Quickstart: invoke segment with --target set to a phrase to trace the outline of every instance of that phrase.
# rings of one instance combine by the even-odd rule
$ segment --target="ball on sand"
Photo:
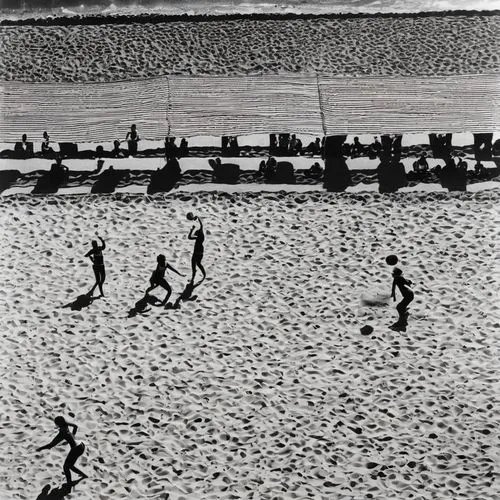
[[[194,220],[194,216],[192,212],[188,212],[190,213],[187,213],[187,219],[191,221]]]
[[[369,325],[364,325],[360,330],[361,334],[364,335],[370,335],[374,331],[373,327]]]
[[[395,255],[390,255],[386,257],[386,263],[389,265],[396,265],[398,262],[398,257]]]

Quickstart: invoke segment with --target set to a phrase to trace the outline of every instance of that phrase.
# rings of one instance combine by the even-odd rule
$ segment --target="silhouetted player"
[[[160,286],[166,290],[167,294],[161,305],[166,305],[171,294],[172,290],[169,284],[165,279],[165,272],[169,269],[173,271],[180,276],[184,276],[171,266],[170,264],[166,263],[166,259],[164,255],[161,254],[157,256],[157,266],[150,279],[151,286],[145,291],[146,296],[151,291],[158,286]]]
[[[201,219],[197,216],[195,217],[192,213],[188,213],[187,216],[188,220],[194,221],[198,221],[200,225],[198,230],[193,233],[195,226],[192,227],[188,236],[188,239],[195,240],[195,243],[191,263],[192,270],[192,274],[191,283],[194,283],[195,276],[197,267],[201,272],[203,277],[200,283],[206,278],[206,273],[201,263],[204,253],[204,247],[203,245],[205,237],[204,235],[203,226]]]
[[[54,421],[59,430],[57,436],[48,444],[37,448],[37,452],[47,449],[51,449],[61,442],[65,440],[70,447],[69,453],[64,463],[63,468],[66,479],[68,485],[71,485],[71,471],[75,472],[83,478],[87,478],[88,476],[76,467],[75,464],[78,458],[84,453],[85,445],[81,442],[77,445],[75,441],[75,437],[77,429],[76,425],[65,421],[64,417],[59,416],[54,419]],[[70,432],[69,427],[73,427],[73,432]]]
[[[397,286],[404,299],[397,305],[397,309],[399,314],[399,318],[398,322],[402,326],[406,326],[406,322],[408,314],[407,309],[408,305],[412,302],[414,298],[414,294],[412,290],[408,288],[413,283],[410,281],[405,279],[403,276],[402,270],[398,268],[394,268],[392,273],[394,280],[393,278],[392,292],[391,297],[396,301],[396,288]]]
[[[91,295],[97,286],[98,286],[102,297],[104,296],[102,286],[104,283],[106,275],[105,274],[105,269],[103,257],[102,252],[106,247],[105,242],[99,235],[98,237],[102,243],[102,247],[98,245],[97,241],[93,240],[92,243],[92,249],[84,257],[89,257],[93,264],[93,268],[96,280],[96,282],[89,293]]]

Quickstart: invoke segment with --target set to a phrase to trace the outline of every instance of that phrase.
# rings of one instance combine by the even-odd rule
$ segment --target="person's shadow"
[[[74,311],[80,311],[85,308],[90,306],[95,300],[100,297],[94,297],[90,291],[89,293],[80,295],[73,301],[63,306],[63,308],[69,308]]]
[[[161,300],[157,297],[153,295],[145,294],[140,300],[136,302],[134,307],[129,310],[127,318],[132,318],[138,315],[144,315],[152,310],[150,306],[161,306]]]
[[[35,500],[60,500],[64,498],[71,493],[71,489],[84,478],[73,481],[69,484],[65,483],[58,488],[51,489],[51,486],[49,485],[44,486],[40,494],[36,498]]]

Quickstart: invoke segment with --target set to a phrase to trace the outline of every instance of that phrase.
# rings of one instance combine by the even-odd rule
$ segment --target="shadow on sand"
[[[92,296],[92,292],[88,292],[90,293],[80,295],[73,301],[63,306],[63,308],[69,308],[74,311],[80,311],[85,308],[90,306],[94,301],[101,297],[96,297]]]
[[[66,498],[71,492],[72,488],[78,484],[83,479],[78,479],[80,480],[73,481],[69,484],[65,483],[58,488],[51,489],[51,486],[49,485],[44,486],[40,494],[36,498],[35,500],[60,500]]]

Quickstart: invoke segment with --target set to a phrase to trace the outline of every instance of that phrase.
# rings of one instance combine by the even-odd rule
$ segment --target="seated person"
[[[264,160],[262,160],[259,165],[258,174],[260,176],[264,176],[266,168],[266,161]]]
[[[216,158],[215,160],[211,159],[209,160],[209,164],[213,171],[213,179],[215,182],[228,183],[237,183],[239,179],[240,169],[239,165],[230,163],[222,163],[220,158]]]
[[[479,160],[474,167],[474,169],[476,177],[480,178],[485,177],[486,171],[484,166]]]
[[[43,157],[47,157],[50,158],[54,157],[54,152],[53,148],[50,147],[50,138],[47,132],[45,130],[43,133],[43,140],[41,146],[41,152]]]
[[[113,143],[113,149],[110,153],[110,157],[113,158],[124,158],[128,156],[127,154],[124,150],[120,148],[120,144],[121,144],[119,140],[115,140]]]
[[[177,158],[178,154],[178,149],[175,143],[175,137],[166,137],[165,140],[165,157],[167,161],[174,158]]]
[[[270,179],[274,176],[276,172],[277,162],[275,158],[271,156],[269,156],[267,161],[266,162],[266,167],[264,172],[264,176],[266,179]]]
[[[27,135],[23,133],[22,137],[22,141],[16,143],[14,148],[15,156],[19,158],[31,158],[34,156],[33,147],[33,143],[27,141]]]
[[[51,182],[58,187],[67,183],[69,178],[69,168],[62,164],[62,156],[59,155],[56,160],[56,163],[52,163],[49,174]]]
[[[179,148],[178,157],[185,157],[189,155],[188,141],[184,138],[182,138],[180,144]]]
[[[310,168],[307,172],[307,174],[311,177],[316,179],[320,179],[323,175],[323,169],[319,163],[315,162]]]
[[[318,155],[321,153],[321,138],[317,137],[314,142],[308,143],[310,144],[306,147],[305,152],[310,154],[311,156]]]
[[[232,156],[239,156],[240,152],[237,136],[230,136],[229,139],[229,155]]]
[[[419,173],[425,173],[428,171],[429,167],[426,157],[426,153],[423,153],[418,160],[413,163],[413,168],[414,172]]]
[[[351,146],[350,150],[351,158],[355,158],[363,155],[365,149],[363,145],[359,142],[359,137],[354,137],[354,142]]]

